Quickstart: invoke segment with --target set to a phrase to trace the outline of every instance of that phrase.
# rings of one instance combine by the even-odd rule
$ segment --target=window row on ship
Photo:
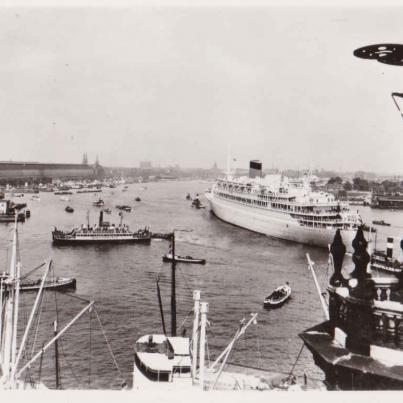
[[[129,233],[125,233],[121,232],[123,233],[77,233],[76,236],[85,237],[108,237],[125,236],[130,236],[133,234]]]
[[[238,202],[245,204],[249,204],[262,207],[271,207],[277,210],[289,211],[298,214],[304,214],[308,213],[312,216],[317,216],[333,218],[337,215],[336,209],[329,209],[321,211],[314,211],[314,206],[299,206],[288,203],[284,203],[264,201],[252,198],[243,197],[238,195],[220,192],[216,192],[216,195],[222,198]],[[340,209],[340,211],[344,211],[347,209]],[[329,213],[333,213],[333,215],[329,215]]]
[[[270,191],[265,191],[248,188],[248,189],[229,188],[218,186],[217,188],[220,193],[221,189],[225,192],[230,193],[242,194],[251,195],[256,197],[265,199],[270,200],[280,200],[290,202],[295,200],[295,196],[291,195],[287,196],[288,195],[282,196],[274,193]],[[311,203],[317,204],[328,205],[331,203],[335,206],[339,204],[332,196],[328,196],[325,200],[321,200],[317,198],[315,199],[310,199]],[[286,194],[289,192],[281,188],[279,192],[281,194]]]

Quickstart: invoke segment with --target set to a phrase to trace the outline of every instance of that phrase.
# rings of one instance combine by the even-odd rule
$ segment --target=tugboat
[[[403,255],[397,255],[395,251],[399,249],[399,242],[402,243],[403,241],[396,237],[388,237],[386,251],[381,251],[375,249],[371,256],[371,261],[370,268],[376,272],[379,270],[381,271],[399,275],[403,272]]]
[[[337,231],[330,249],[330,255],[334,270],[328,285],[329,302],[325,322],[304,331],[300,336],[312,354],[315,362],[325,374],[325,383],[329,389],[342,390],[403,390],[402,344],[403,336],[403,280],[401,276],[377,277],[367,273],[367,267],[371,257],[366,250],[368,244],[360,227],[352,243],[354,251],[352,258],[355,266],[348,279],[342,275],[343,260],[346,250],[339,231]],[[403,252],[403,240],[400,240],[400,256]]]
[[[62,231],[55,228],[52,234],[53,244],[63,245],[66,244],[71,245],[95,243],[138,243],[149,244],[151,240],[151,232],[149,228],[140,229],[136,232],[130,230],[128,225],[122,224],[123,214],[120,212],[121,219],[119,225],[111,224],[108,222],[103,221],[103,211],[100,212],[98,225],[90,226],[88,221],[86,226],[77,227],[71,231]]]

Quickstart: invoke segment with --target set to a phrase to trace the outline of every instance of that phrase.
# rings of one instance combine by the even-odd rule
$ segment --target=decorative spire
[[[83,155],[82,164],[87,165],[88,163],[87,153],[85,152]]]
[[[343,261],[345,256],[346,248],[342,240],[341,234],[339,229],[337,229],[334,239],[331,245],[330,251],[332,258],[333,262],[334,272],[332,276],[329,281],[330,285],[337,287],[343,286],[346,282],[341,273]]]
[[[367,251],[367,247],[368,243],[364,237],[363,230],[362,226],[360,226],[352,243],[354,250],[353,257],[353,261],[355,265],[355,268],[351,275],[352,278],[358,281],[357,285],[353,288],[352,293],[357,297],[368,299],[373,298],[373,286],[372,281],[368,282],[371,276],[367,272],[367,266],[370,260],[370,256]]]

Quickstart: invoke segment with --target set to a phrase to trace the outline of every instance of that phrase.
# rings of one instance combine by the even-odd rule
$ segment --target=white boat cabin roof
[[[183,337],[169,337],[159,334],[154,334],[152,335],[146,335],[137,340],[136,345],[136,352],[143,365],[154,371],[163,371],[172,372],[174,367],[191,367],[190,350],[190,342],[189,338]]]

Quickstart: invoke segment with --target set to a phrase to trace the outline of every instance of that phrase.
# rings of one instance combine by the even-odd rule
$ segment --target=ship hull
[[[313,228],[300,225],[298,221],[292,218],[288,213],[278,212],[270,210],[250,207],[217,198],[208,193],[207,197],[209,201],[211,210],[215,216],[224,221],[229,223],[267,236],[314,246],[326,248],[332,243],[335,233],[335,229],[317,228]],[[348,251],[352,250],[351,244],[357,231],[351,230],[341,230],[342,239]]]
[[[75,245],[98,244],[131,244],[135,243],[144,244],[149,244],[152,238],[136,238],[114,239],[75,239],[69,238],[69,239],[57,237],[53,236],[53,245]]]

